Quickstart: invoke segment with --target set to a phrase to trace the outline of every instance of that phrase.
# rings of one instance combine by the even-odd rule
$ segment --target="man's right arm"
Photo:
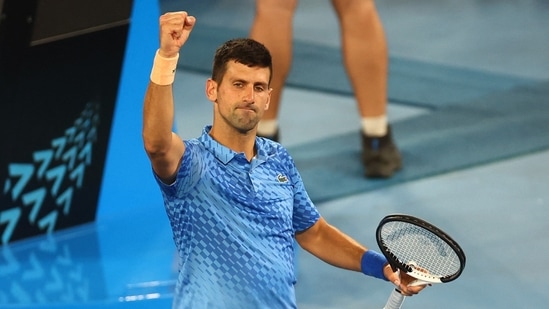
[[[162,15],[159,20],[160,28],[160,46],[155,57],[150,82],[145,95],[143,111],[143,126],[142,135],[145,149],[155,172],[165,183],[173,182],[181,159],[185,150],[185,146],[182,140],[172,131],[174,115],[174,103],[172,86],[176,69],[179,51],[189,37],[196,20],[185,12],[172,12]]]
[[[154,171],[164,183],[170,183],[174,181],[179,164],[181,158],[185,150],[184,142],[172,131],[174,114],[174,108],[172,90],[172,85],[158,85],[150,81],[145,97],[143,117],[143,132],[142,132],[145,149],[150,160]]]

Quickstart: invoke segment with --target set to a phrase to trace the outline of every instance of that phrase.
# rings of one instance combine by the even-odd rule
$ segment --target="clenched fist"
[[[174,57],[178,54],[180,49],[186,42],[196,22],[196,17],[188,15],[188,13],[184,11],[178,12],[169,12],[161,16],[159,20],[160,28],[160,44],[159,55],[168,58]]]

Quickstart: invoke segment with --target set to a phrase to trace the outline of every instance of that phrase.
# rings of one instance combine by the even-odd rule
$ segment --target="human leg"
[[[366,177],[389,177],[401,167],[401,157],[392,140],[391,133],[387,119],[388,50],[384,29],[373,0],[332,0],[332,4],[337,14],[341,30],[342,50],[344,63],[357,103],[359,112],[362,120],[361,127],[363,149],[362,160],[366,169]]]
[[[256,6],[255,15],[250,32],[250,37],[264,44],[270,50],[273,60],[273,74],[271,82],[272,91],[270,105],[258,127],[258,135],[278,139],[278,125],[277,120],[283,89],[288,75],[291,68],[292,56],[293,24],[293,17],[298,4],[298,0],[256,0]]]

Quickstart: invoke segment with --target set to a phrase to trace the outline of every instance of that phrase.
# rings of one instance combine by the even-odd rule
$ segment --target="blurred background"
[[[549,257],[549,244],[546,240],[549,195],[549,3],[543,0],[383,1],[376,2],[390,46],[389,114],[397,144],[403,153],[404,168],[390,180],[364,180],[359,162],[358,118],[354,99],[341,63],[339,29],[330,1],[301,0],[294,21],[294,61],[282,103],[280,120],[282,141],[294,158],[311,196],[325,219],[370,247],[376,247],[374,236],[376,224],[386,214],[400,212],[424,218],[451,234],[462,246],[468,258],[464,274],[455,282],[430,288],[405,302],[405,308],[543,308],[547,302],[547,271],[540,267]],[[173,241],[161,198],[141,143],[141,107],[158,39],[158,16],[166,11],[185,10],[198,18],[194,32],[181,54],[175,86],[176,106],[176,131],[184,138],[196,137],[211,120],[211,106],[204,96],[204,84],[209,72],[214,49],[228,38],[246,36],[253,18],[254,0],[215,0],[191,1],[158,0],[108,1],[44,1],[0,0],[0,121],[1,131],[0,178],[3,190],[0,200],[0,308],[170,308],[175,275]],[[333,268],[298,250],[296,291],[299,308],[382,308],[392,287],[362,275]]]

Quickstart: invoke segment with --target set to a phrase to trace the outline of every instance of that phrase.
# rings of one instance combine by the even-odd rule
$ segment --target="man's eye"
[[[265,90],[264,87],[260,86],[256,86],[255,89],[257,92],[263,92]]]

